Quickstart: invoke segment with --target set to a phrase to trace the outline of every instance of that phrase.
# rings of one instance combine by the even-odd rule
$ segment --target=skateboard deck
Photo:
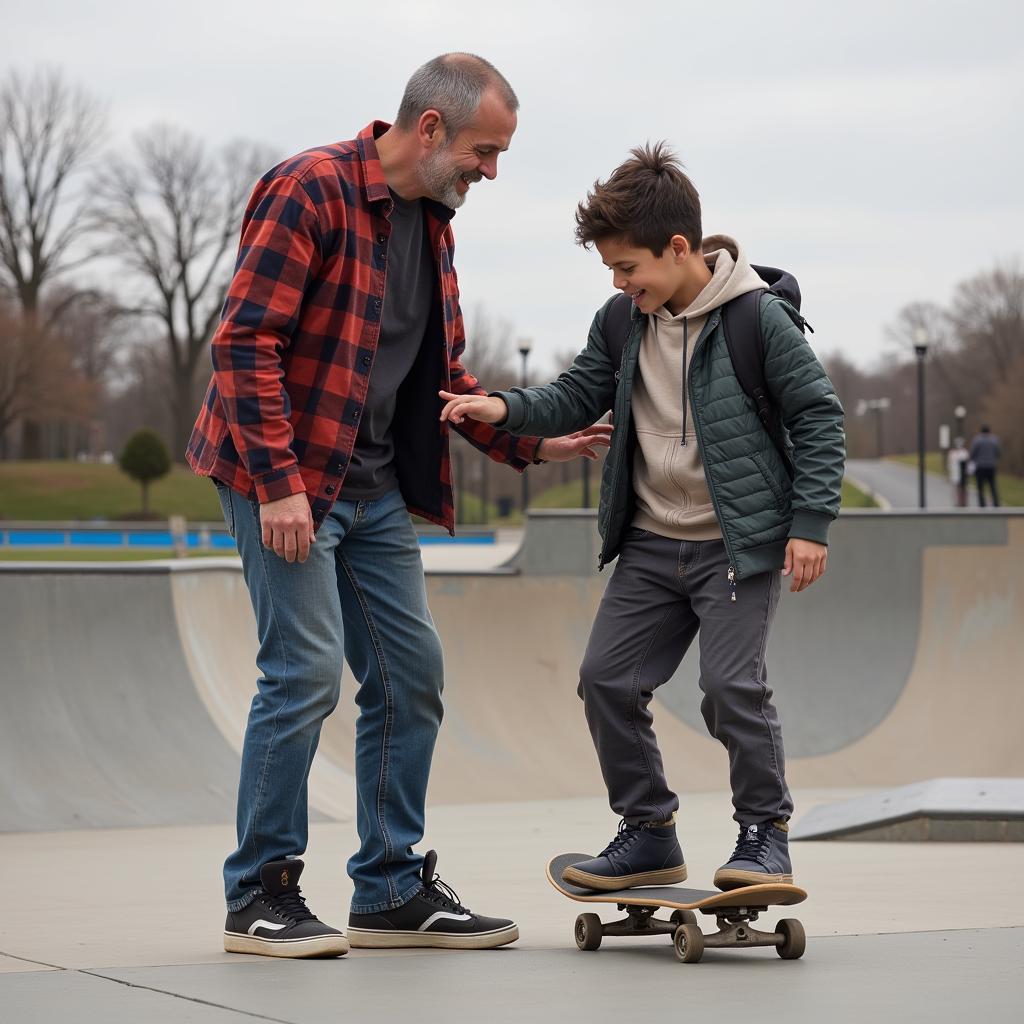
[[[576,945],[582,950],[597,950],[604,936],[672,934],[677,959],[683,962],[698,962],[706,948],[739,948],[755,946],[774,946],[780,957],[795,960],[803,954],[806,942],[803,926],[793,918],[780,921],[775,932],[763,932],[749,926],[767,907],[793,905],[806,900],[807,892],[792,884],[758,884],[724,891],[665,886],[639,887],[613,891],[593,890],[563,881],[562,872],[571,865],[590,858],[589,854],[569,853],[552,858],[547,867],[547,877],[552,886],[565,896],[578,902],[614,904],[628,916],[620,921],[602,923],[597,914],[582,914],[577,918],[575,930]],[[716,916],[719,931],[706,934],[698,927],[695,911]],[[669,919],[658,918],[654,912],[663,907],[674,911]]]

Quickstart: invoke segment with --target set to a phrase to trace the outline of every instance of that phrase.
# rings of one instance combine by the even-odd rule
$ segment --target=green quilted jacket
[[[711,497],[736,579],[783,567],[787,540],[801,538],[825,544],[831,522],[839,515],[845,455],[842,407],[821,364],[779,298],[769,295],[761,304],[766,383],[779,412],[795,472],[792,480],[780,455],[735,376],[725,339],[720,308],[710,315],[695,344],[687,385],[700,453]],[[552,437],[583,429],[611,410],[615,427],[601,482],[598,525],[602,540],[599,569],[617,556],[634,514],[632,467],[637,445],[631,415],[631,393],[647,319],[634,308],[631,331],[623,352],[621,368],[615,367],[603,330],[611,298],[595,315],[585,348],[558,380],[543,386],[494,393],[507,403],[509,414],[500,427],[513,433]]]

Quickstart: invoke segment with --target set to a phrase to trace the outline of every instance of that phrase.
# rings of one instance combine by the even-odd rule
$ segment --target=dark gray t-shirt
[[[398,486],[391,429],[396,407],[397,391],[415,361],[427,327],[437,275],[421,201],[405,201],[392,191],[394,206],[390,217],[391,229],[387,253],[387,272],[378,346],[368,385],[368,391],[353,453],[339,497],[344,500],[375,500]]]

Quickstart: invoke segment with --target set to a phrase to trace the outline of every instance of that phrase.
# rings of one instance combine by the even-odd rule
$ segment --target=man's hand
[[[793,575],[791,592],[802,592],[824,574],[827,562],[827,546],[803,539],[794,538],[789,541],[786,548],[783,576]]]
[[[260,505],[260,518],[262,530],[262,541],[264,546],[289,562],[305,562],[315,538],[312,516],[308,500],[304,493],[300,493]]]
[[[442,390],[438,393],[446,402],[440,416],[441,421],[448,421],[457,425],[467,418],[490,424],[498,423],[507,418],[508,412],[507,406],[501,398],[477,395],[456,395]]]
[[[593,461],[598,458],[597,447],[610,447],[610,437],[613,431],[613,425],[604,423],[599,423],[580,431],[564,437],[544,439],[538,449],[538,458],[550,462],[567,462],[580,456]]]

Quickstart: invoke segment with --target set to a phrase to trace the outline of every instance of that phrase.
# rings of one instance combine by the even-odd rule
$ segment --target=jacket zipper
[[[683,317],[684,335],[682,379],[683,383],[682,388],[682,430],[681,447],[686,447],[687,443],[686,438],[687,410],[688,402],[687,389],[688,367],[688,319]]]
[[[722,534],[730,564],[727,571],[727,579],[730,590],[730,603],[736,603],[736,573],[731,546],[721,513],[718,498],[709,476],[708,483],[708,488],[718,521],[722,529]],[[707,461],[705,455],[699,417],[695,414],[694,421],[699,455],[703,465],[707,468]],[[712,321],[703,336],[705,341],[714,330],[722,318],[719,312]],[[688,375],[684,380],[684,394],[691,382]],[[695,348],[694,357],[695,357],[702,339],[698,338],[698,348]]]

